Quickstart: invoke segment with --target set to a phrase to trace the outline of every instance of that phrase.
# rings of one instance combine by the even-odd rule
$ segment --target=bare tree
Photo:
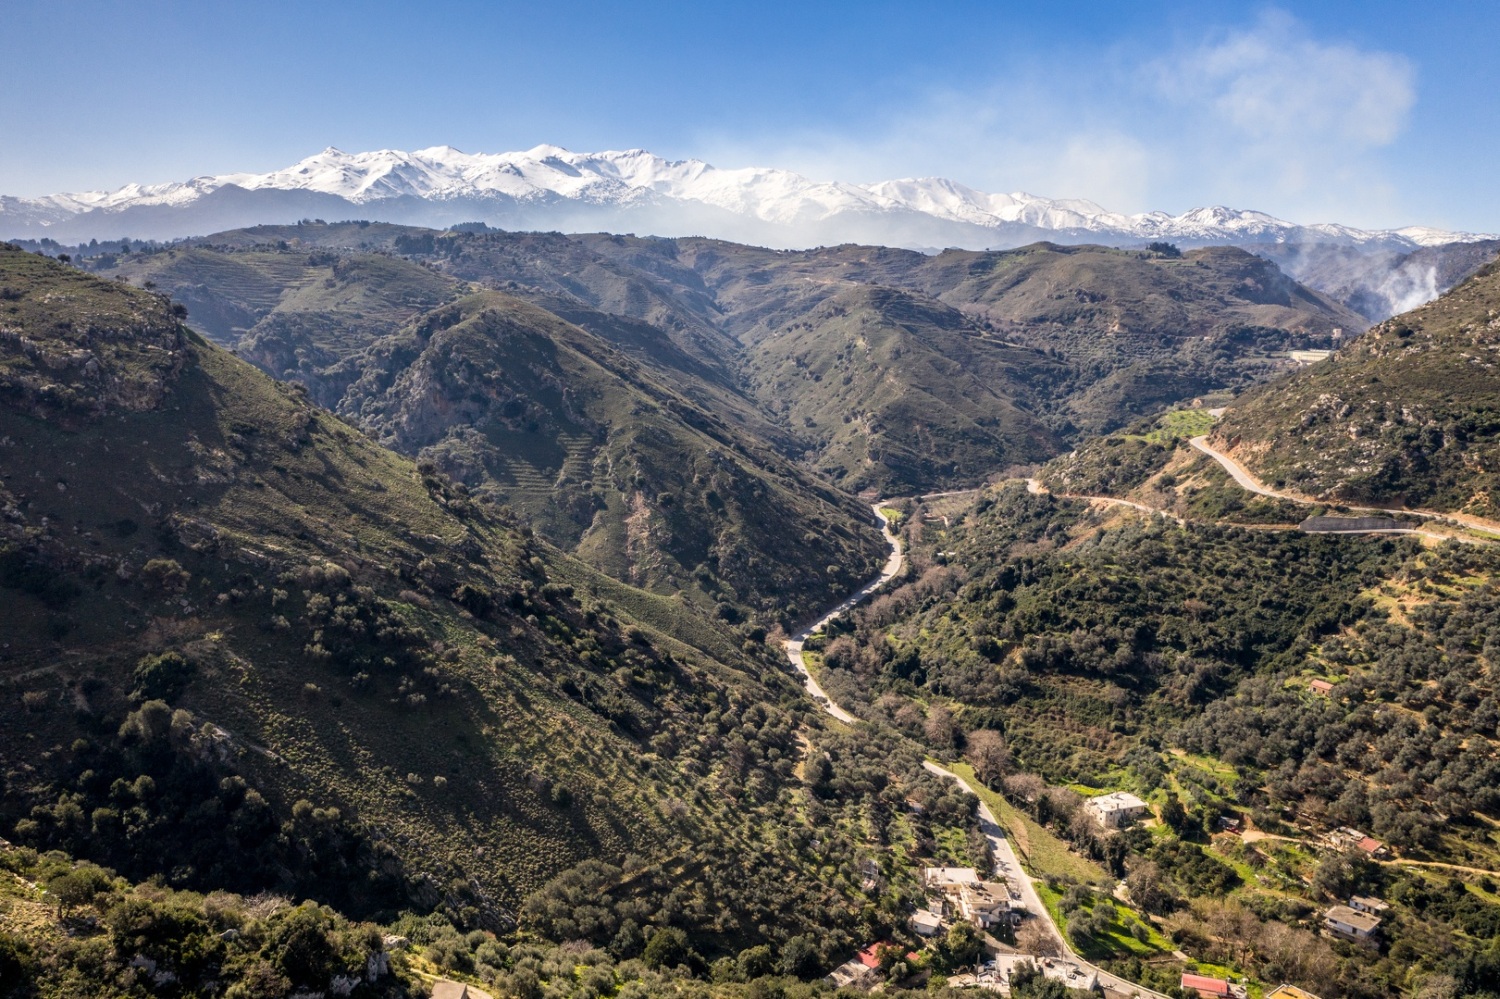
[[[951,711],[945,705],[939,704],[932,707],[929,711],[924,730],[925,738],[929,745],[939,750],[952,749],[956,742],[959,731],[956,721]]]
[[[989,786],[993,786],[1013,768],[1013,758],[1002,735],[992,729],[979,729],[969,733],[966,740],[965,756],[972,764],[979,779]]]

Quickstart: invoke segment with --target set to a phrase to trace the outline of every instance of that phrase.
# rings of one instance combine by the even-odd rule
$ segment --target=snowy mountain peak
[[[152,229],[141,223],[131,235],[189,235],[248,223],[207,209],[221,191],[259,192],[260,222],[300,218],[288,197],[324,197],[346,202],[352,214],[436,225],[477,218],[512,227],[544,227],[557,224],[655,228],[664,235],[700,232],[785,246],[853,239],[901,245],[996,246],[1037,239],[1129,243],[1166,239],[1191,243],[1310,242],[1411,247],[1486,238],[1417,226],[1373,233],[1333,224],[1297,225],[1262,212],[1218,206],[1196,208],[1176,216],[1158,211],[1125,216],[1083,199],[1050,199],[1023,192],[987,193],[942,177],[907,178],[863,185],[811,179],[791,171],[756,167],[723,169],[698,159],[668,160],[642,149],[581,153],[543,143],[520,153],[467,153],[446,144],[408,152],[386,149],[351,154],[333,146],[278,171],[197,177],[189,181],[26,199],[0,197],[0,238],[77,230],[109,237],[150,208]],[[182,219],[202,217],[205,221],[173,224],[160,208],[180,209]],[[629,215],[612,221],[609,211]]]

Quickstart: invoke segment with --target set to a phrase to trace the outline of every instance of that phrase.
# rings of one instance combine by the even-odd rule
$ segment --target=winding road
[[[954,782],[978,799],[978,827],[990,842],[996,858],[998,874],[1018,887],[1027,912],[1034,913],[1055,945],[1069,960],[1096,973],[1102,986],[1120,995],[1168,999],[1162,994],[1120,978],[1083,959],[1073,950],[1043,903],[1030,875],[1026,872],[998,820],[972,786],[959,775],[930,760],[923,763],[927,771]],[[878,577],[822,615],[819,619],[783,643],[788,660],[802,676],[805,689],[827,713],[842,723],[853,725],[860,720],[830,698],[809,671],[802,655],[805,641],[864,600],[902,572],[906,564],[903,546],[893,531],[881,501],[872,506],[891,554]],[[1217,461],[1238,485],[1251,493],[1304,505],[1323,505],[1317,500],[1269,489],[1236,460],[1208,445],[1206,435],[1189,439],[1191,446]],[[1463,527],[1500,532],[1500,524],[1464,515],[1407,509],[1370,508],[1380,512],[1448,522]],[[1113,497],[1057,495],[1062,498],[1102,502],[1172,518],[1182,524],[1181,518],[1136,502]],[[1340,531],[1327,533],[1391,533],[1414,534],[1436,539],[1483,543],[1480,539],[1443,534],[1416,529],[1376,531]],[[1033,493],[1048,492],[1039,479],[1026,479],[1027,490]],[[929,498],[973,491],[968,490],[933,494]]]
[[[891,531],[889,518],[878,501],[871,507],[879,521],[882,534],[892,552],[877,578],[830,610],[815,622],[784,642],[784,650],[795,669],[803,676],[805,690],[833,717],[847,724],[854,724],[858,719],[832,700],[809,671],[803,658],[803,647],[806,640],[865,599],[903,571],[905,564],[905,553],[898,537]]]
[[[951,780],[979,800],[978,817],[980,831],[990,842],[997,859],[997,873],[1018,886],[1026,909],[1039,920],[1062,953],[1075,963],[1096,973],[1102,986],[1122,995],[1168,999],[1163,995],[1122,979],[1084,960],[1072,949],[1054,921],[995,816],[970,784],[957,774],[932,761],[924,761],[924,768],[935,775]],[[880,501],[872,506],[891,554],[877,578],[830,610],[812,624],[783,643],[788,660],[802,676],[805,689],[832,717],[846,724],[855,724],[860,720],[829,698],[808,669],[803,658],[803,645],[808,638],[860,603],[902,572],[905,566],[905,553],[899,538],[893,531]]]
[[[1189,445],[1218,462],[1237,484],[1249,492],[1306,506],[1327,505],[1325,501],[1271,489],[1255,477],[1248,469],[1235,459],[1208,444],[1206,435],[1189,438]],[[1445,522],[1461,527],[1500,533],[1500,524],[1468,515],[1419,509],[1367,507],[1356,507],[1382,513]],[[1482,539],[1444,534],[1418,529],[1383,529],[1359,531],[1331,531],[1317,533],[1354,534],[1385,533],[1417,535],[1438,540],[1455,540],[1467,543],[1487,543]]]

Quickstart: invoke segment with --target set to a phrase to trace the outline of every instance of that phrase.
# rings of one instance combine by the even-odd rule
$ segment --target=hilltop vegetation
[[[1177,254],[1041,244],[1001,252],[946,251],[935,256],[885,248],[853,246],[779,253],[699,240],[614,242],[593,238],[598,251],[668,275],[681,288],[696,278],[725,313],[724,323],[755,350],[853,286],[885,286],[938,302],[964,314],[968,323],[935,343],[939,352],[955,356],[1006,346],[998,356],[1032,392],[1004,391],[1015,403],[1064,437],[1107,431],[1177,401],[1219,388],[1250,383],[1276,366],[1269,354],[1294,347],[1326,345],[1334,328],[1361,329],[1361,318],[1285,277],[1272,264],[1236,249],[1216,248]],[[968,397],[966,382],[956,379],[947,392]],[[993,414],[1003,425],[1004,409]]]
[[[551,312],[499,291],[481,291],[418,264],[379,254],[294,250],[281,239],[237,254],[187,247],[116,263],[122,274],[205,297],[223,292],[224,300],[205,309],[210,316],[235,315],[253,323],[246,330],[216,322],[209,331],[267,372],[305,384],[313,400],[343,415],[388,446],[419,458],[472,491],[507,506],[545,537],[622,581],[664,593],[687,590],[704,607],[734,623],[752,615],[765,626],[788,626],[875,573],[881,548],[866,508],[807,474],[777,452],[778,432],[711,369],[715,359],[676,345],[654,326],[611,317],[547,299]],[[559,317],[592,320],[602,336]],[[282,290],[274,300],[264,289],[279,283]]]
[[[1403,504],[1490,517],[1500,516],[1496,470],[1500,454],[1500,290],[1500,269],[1492,263],[1436,301],[1381,324],[1330,359],[1238,398],[1215,430],[1214,439],[1274,487],[1349,502]]]
[[[906,493],[971,484],[997,468],[1044,459],[1081,435],[1110,430],[1168,404],[1262,379],[1277,370],[1286,349],[1329,346],[1333,329],[1362,329],[1361,317],[1289,280],[1268,262],[1238,250],[1130,251],[1042,244],[1006,252],[949,251],[936,256],[858,245],[786,253],[703,239],[417,230],[387,224],[349,224],[260,227],[208,237],[167,264],[158,253],[109,262],[126,274],[199,296],[213,295],[216,269],[183,267],[182,259],[206,252],[251,259],[284,245],[297,254],[323,252],[400,254],[457,279],[526,299],[609,343],[679,395],[784,457],[801,460],[847,490]],[[321,362],[327,337],[283,340],[251,333],[245,346],[280,343],[274,355],[251,354],[268,370],[310,380],[319,399],[330,405],[356,367],[352,362],[337,373]],[[206,306],[213,315],[230,312],[250,294],[232,290],[229,304]]]
[[[0,432],[4,456],[0,684],[1,829],[18,843],[104,865],[135,881],[156,877],[176,890],[283,893],[332,905],[351,918],[391,920],[402,908],[435,913],[449,926],[550,937],[522,904],[556,877],[581,864],[600,862],[661,877],[622,876],[614,887],[641,936],[675,927],[705,959],[759,945],[779,948],[817,928],[802,960],[820,966],[867,922],[846,868],[806,849],[818,817],[792,818],[810,792],[798,775],[799,738],[823,739],[782,658],[710,616],[607,578],[537,539],[491,501],[376,445],[305,398],[169,321],[171,309],[159,296],[81,275],[53,261],[0,250],[0,283],[13,290],[0,319],[33,346],[30,363],[7,368]],[[136,385],[157,376],[151,405],[125,392],[100,407],[63,407],[72,352],[94,335],[110,345],[81,364],[102,385]],[[820,837],[821,850],[852,856],[869,790],[857,791],[846,832]],[[920,774],[879,785],[911,794]],[[37,324],[35,304],[47,307],[55,336]]]
[[[1493,985],[1498,966],[1489,927],[1500,911],[1491,880],[1360,862],[1316,845],[1321,834],[1338,826],[1359,827],[1411,857],[1495,871],[1500,865],[1494,818],[1500,811],[1500,730],[1488,637],[1500,623],[1499,557],[1490,548],[1449,544],[1426,550],[1411,540],[1324,537],[1171,520],[1029,492],[1011,483],[937,519],[912,510],[915,579],[856,613],[853,630],[828,644],[823,661],[827,688],[946,755],[968,754],[979,774],[1033,819],[1128,883],[1135,907],[1159,914],[1177,946],[1273,980],[1289,979],[1351,996],[1396,995],[1429,975],[1452,975],[1462,996]],[[1319,905],[1370,892],[1394,903],[1386,925],[1389,954],[1331,948],[1314,935]],[[1079,794],[1128,789],[1151,801],[1160,825],[1104,837],[1083,816]],[[1093,913],[1100,890],[1085,885],[1061,903],[1079,948],[1117,959],[1139,976],[1151,974]],[[1174,451],[1142,437],[1096,450],[1139,450],[1146,475],[1160,475]],[[1226,815],[1289,839],[1254,843],[1217,833]],[[1314,678],[1334,685],[1326,698],[1309,689]],[[1059,873],[1056,891],[1067,895],[1070,881]]]

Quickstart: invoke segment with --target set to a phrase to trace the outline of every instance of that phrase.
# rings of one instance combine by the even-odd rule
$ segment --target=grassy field
[[[1165,445],[1177,439],[1199,436],[1207,433],[1213,427],[1214,417],[1205,409],[1170,410],[1158,420],[1157,427],[1144,435],[1143,439]]]

